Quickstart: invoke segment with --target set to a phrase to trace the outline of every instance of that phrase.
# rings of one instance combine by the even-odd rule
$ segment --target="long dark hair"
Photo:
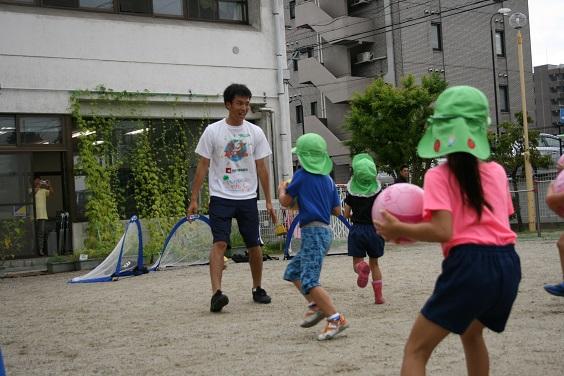
[[[480,221],[484,206],[492,210],[491,205],[485,200],[481,180],[478,163],[479,163],[478,159],[469,153],[461,152],[448,154],[447,159],[448,166],[459,183],[461,193],[463,200],[473,208],[477,213]]]

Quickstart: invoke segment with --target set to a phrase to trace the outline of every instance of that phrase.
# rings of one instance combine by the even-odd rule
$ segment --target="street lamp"
[[[524,149],[524,157],[525,171],[527,194],[529,231],[535,231],[536,216],[534,201],[532,170],[530,159],[529,141],[528,132],[528,124],[526,104],[525,78],[524,74],[523,51],[523,40],[521,30],[527,23],[527,17],[522,13],[517,12],[512,14],[509,20],[510,26],[517,30],[517,37],[518,57],[520,81],[521,98],[523,125]]]
[[[496,134],[499,138],[499,120],[498,97],[498,89],[496,67],[496,46],[495,42],[494,33],[493,21],[496,16],[500,15],[503,17],[508,15],[512,10],[508,8],[500,8],[491,16],[490,21],[490,28],[491,48],[492,60],[493,74],[494,96],[496,128]]]

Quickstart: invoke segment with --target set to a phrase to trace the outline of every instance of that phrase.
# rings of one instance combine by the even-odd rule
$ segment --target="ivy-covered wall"
[[[152,106],[148,99],[154,94],[147,92],[116,92],[100,86],[93,91],[77,91],[71,94],[71,112],[75,123],[78,154],[75,175],[84,175],[88,195],[85,210],[88,226],[85,247],[94,250],[111,250],[123,232],[122,221],[133,214],[140,216],[148,232],[144,249],[148,255],[157,253],[172,224],[185,214],[186,205],[197,160],[194,149],[205,125],[211,121],[205,111],[199,120],[185,119],[174,110],[178,104],[178,97],[173,97],[158,104],[166,107],[167,118],[147,118],[148,108]],[[208,201],[206,185],[201,190],[201,207],[206,210]]]

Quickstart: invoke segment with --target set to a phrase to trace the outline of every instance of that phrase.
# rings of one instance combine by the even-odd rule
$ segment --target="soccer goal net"
[[[164,269],[172,267],[208,264],[209,260],[209,254],[213,239],[209,221],[207,217],[199,215],[191,215],[193,216],[181,218],[173,227],[165,241],[158,260],[150,269],[151,271]]]
[[[333,240],[330,248],[327,254],[330,255],[338,255],[347,254],[347,243],[348,233],[351,226],[347,219],[344,216],[340,215],[337,217],[331,215],[331,223],[330,225],[333,232]],[[302,237],[301,234],[301,230],[299,225],[300,219],[299,213],[293,220],[289,228],[284,247],[284,259],[290,259],[300,250]]]
[[[128,222],[124,233],[115,247],[112,251],[101,264],[91,271],[83,276],[73,278],[68,282],[73,283],[82,283],[105,282],[115,280],[119,277],[142,274],[147,271],[143,267],[143,250],[141,226],[137,217],[133,216]]]

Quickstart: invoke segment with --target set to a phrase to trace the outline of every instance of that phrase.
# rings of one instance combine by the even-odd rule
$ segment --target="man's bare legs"
[[[212,293],[214,293],[218,290],[222,290],[221,289],[222,276],[224,268],[224,258],[225,252],[227,248],[227,243],[222,241],[214,242],[210,254],[210,264],[209,264]]]
[[[263,258],[262,249],[259,245],[254,247],[248,248],[249,261],[253,283],[253,288],[261,286],[262,275],[263,263]]]

